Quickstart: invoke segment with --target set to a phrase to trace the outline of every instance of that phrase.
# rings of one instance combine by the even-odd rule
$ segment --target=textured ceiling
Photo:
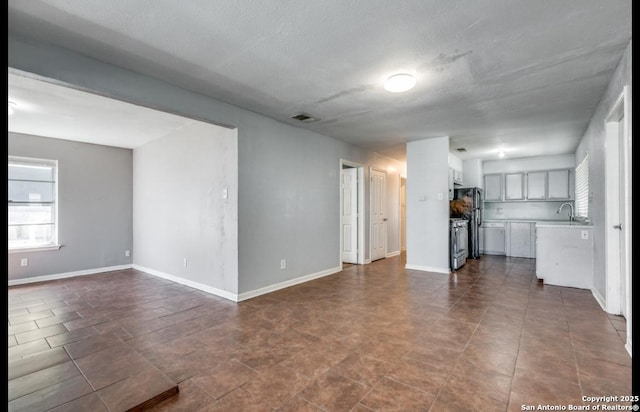
[[[431,0],[327,0],[317,1],[193,0],[181,2],[170,0],[8,0],[8,32],[57,45],[112,63],[277,119],[322,133],[401,160],[405,159],[405,142],[450,135],[452,151],[461,158],[494,158],[500,148],[510,157],[573,153],[631,37],[631,0],[479,0],[457,1]],[[395,72],[410,72],[416,75],[419,84],[409,92],[394,94],[383,91],[382,81]],[[290,119],[301,111],[320,119],[309,124]],[[466,153],[455,152],[456,147],[466,147]]]

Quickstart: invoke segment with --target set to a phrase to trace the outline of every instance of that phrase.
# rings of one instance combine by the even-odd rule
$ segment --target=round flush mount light
[[[404,73],[400,73],[402,74],[397,74],[390,77],[385,81],[384,86],[385,90],[396,93],[407,91],[413,88],[416,84],[416,80],[414,76]]]
[[[506,155],[505,154],[503,151],[500,151],[498,154],[499,157],[502,158]]]

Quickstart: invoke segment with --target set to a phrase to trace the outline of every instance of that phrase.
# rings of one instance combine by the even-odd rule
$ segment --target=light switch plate
[[[583,240],[587,240],[589,237],[588,231],[586,230],[582,230],[581,233],[581,237]]]

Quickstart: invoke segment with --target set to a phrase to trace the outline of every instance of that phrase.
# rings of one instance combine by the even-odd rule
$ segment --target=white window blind
[[[581,217],[588,218],[589,194],[589,154],[587,153],[581,163],[576,167],[575,184],[575,215]]]
[[[8,250],[15,249],[45,247],[55,245],[57,241],[57,219],[56,202],[57,188],[56,184],[57,164],[56,160],[49,160],[8,157]]]

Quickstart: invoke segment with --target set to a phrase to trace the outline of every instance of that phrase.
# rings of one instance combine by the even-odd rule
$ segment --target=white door
[[[371,261],[377,260],[386,257],[387,220],[385,214],[385,207],[386,177],[386,173],[371,169],[370,201],[371,236],[370,235],[371,249]]]
[[[357,212],[358,208],[357,199],[357,168],[342,169],[341,179],[342,201],[342,261],[346,263],[357,263],[358,242],[357,229],[358,229],[357,222]]]

